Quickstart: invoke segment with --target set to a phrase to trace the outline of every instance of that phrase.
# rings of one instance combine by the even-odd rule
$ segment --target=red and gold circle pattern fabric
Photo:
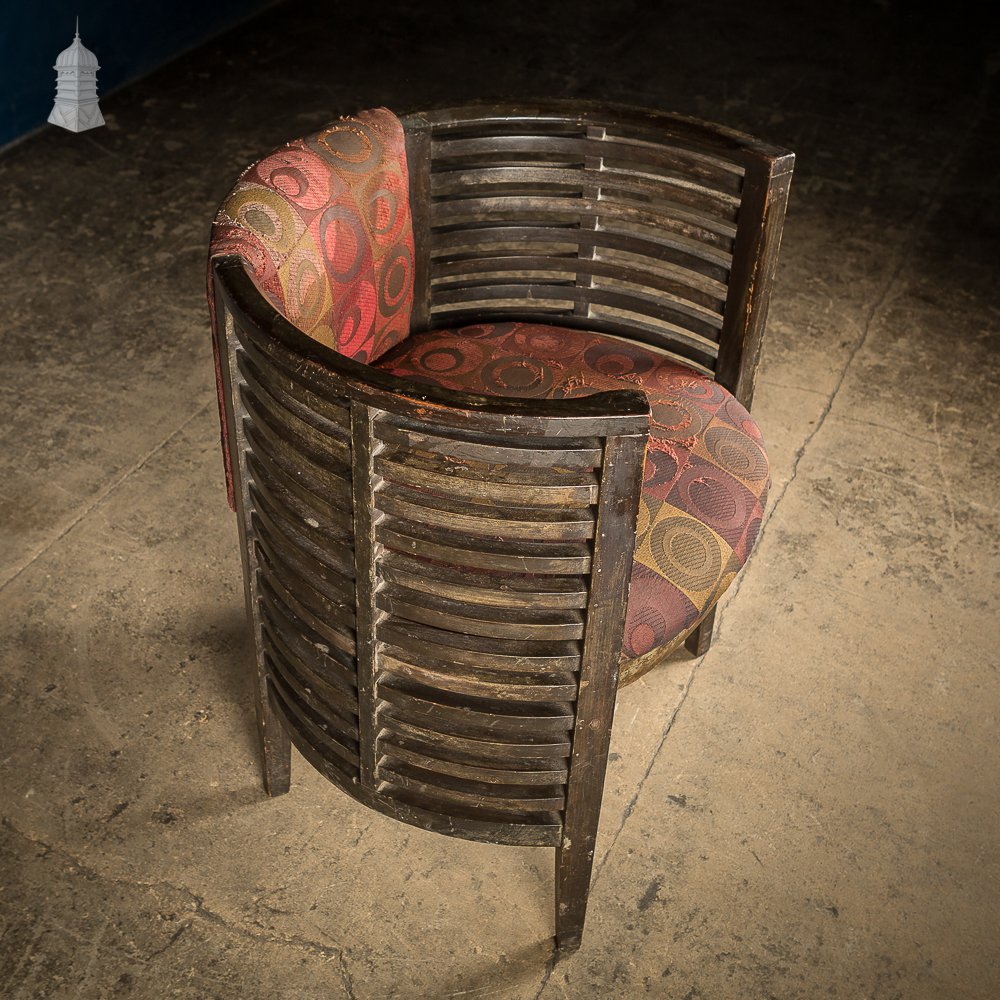
[[[247,261],[261,290],[281,313],[304,333],[357,361],[371,362],[408,335],[413,295],[413,243],[403,129],[397,117],[383,108],[340,119],[317,133],[288,143],[249,167],[223,203],[213,226],[210,255],[239,254]]]
[[[722,595],[748,557],[758,533],[769,486],[769,467],[760,432],[744,407],[712,378],[646,349],[595,333],[546,325],[509,322],[414,334],[381,359],[376,366],[413,381],[484,394],[528,398],[566,398],[623,388],[642,389],[651,404],[651,422],[623,644],[623,658],[636,658],[670,641],[698,621]]]

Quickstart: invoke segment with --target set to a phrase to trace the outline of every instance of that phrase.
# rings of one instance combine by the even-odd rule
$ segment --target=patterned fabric
[[[357,361],[371,362],[408,335],[413,296],[413,243],[403,129],[396,115],[382,108],[338,120],[316,134],[294,140],[247,168],[220,208],[212,231],[210,257],[236,253],[246,260],[262,292],[287,319],[306,334]],[[227,428],[219,381],[224,453]],[[227,476],[232,506],[232,476],[227,452]],[[213,300],[213,284],[209,273],[209,300]]]
[[[710,611],[745,562],[756,539],[769,486],[769,468],[759,429],[741,404],[711,378],[641,347],[592,333],[537,324],[498,323],[414,335],[380,359],[376,366],[411,380],[485,394],[529,398],[565,398],[622,388],[641,388],[651,403],[651,431],[640,504],[635,555],[626,619],[623,658],[636,658],[673,639]]]
[[[300,330],[355,360],[371,361],[407,336],[412,303],[413,245],[403,131],[399,120],[384,108],[340,120],[317,134],[288,143],[249,168],[221,206],[212,234],[211,255],[238,253],[250,263],[260,288],[280,312]]]

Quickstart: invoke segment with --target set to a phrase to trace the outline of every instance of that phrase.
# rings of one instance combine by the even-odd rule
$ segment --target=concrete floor
[[[998,367],[997,47],[975,30],[917,23],[884,4],[818,14],[810,4],[754,6],[754,15],[650,3],[452,4],[453,11],[391,0],[375,5],[282,4],[102,103],[109,127],[77,136],[50,128],[1,156],[4,390],[0,402],[0,706],[0,993],[3,997],[314,998],[993,998],[1000,994],[1000,817],[998,813]],[[226,189],[254,155],[343,111],[385,103],[398,110],[471,97],[576,94],[646,103],[724,121],[796,150],[799,159],[755,408],[773,459],[774,489],[759,547],[722,608],[714,647],[699,661],[679,656],[620,695],[585,947],[569,960],[551,962],[552,852],[473,845],[396,824],[355,805],[294,757],[292,793],[268,802],[259,785],[235,522],[225,506],[202,278],[209,222]]]

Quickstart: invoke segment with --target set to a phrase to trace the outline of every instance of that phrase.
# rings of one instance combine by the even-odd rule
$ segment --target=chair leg
[[[689,635],[685,642],[686,649],[695,657],[704,655],[711,646],[716,610],[714,606],[697,628]]]
[[[290,770],[291,750],[290,739],[271,706],[267,696],[266,679],[261,677],[255,686],[257,723],[264,773],[264,786],[268,795],[274,797],[288,792],[290,787]]]
[[[569,837],[564,835],[563,845],[556,848],[555,865],[556,880],[555,893],[556,905],[555,928],[556,947],[559,955],[568,955],[580,947],[589,897],[593,860],[594,837],[580,837],[579,844],[573,843]]]

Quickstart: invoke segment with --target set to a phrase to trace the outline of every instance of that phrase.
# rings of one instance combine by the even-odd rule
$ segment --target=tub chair
[[[729,129],[680,116],[617,106],[554,103],[468,107],[397,117],[384,109],[359,113],[270,153],[245,171],[217,214],[211,242],[209,288],[230,502],[238,516],[247,608],[256,651],[256,701],[267,791],[275,796],[289,787],[290,743],[334,784],[367,806],[419,827],[486,842],[555,847],[556,944],[564,952],[579,946],[585,916],[616,692],[684,642],[695,655],[709,648],[714,605],[744,563],[758,533],[769,480],[767,459],[750,407],[793,161],[791,154]]]

